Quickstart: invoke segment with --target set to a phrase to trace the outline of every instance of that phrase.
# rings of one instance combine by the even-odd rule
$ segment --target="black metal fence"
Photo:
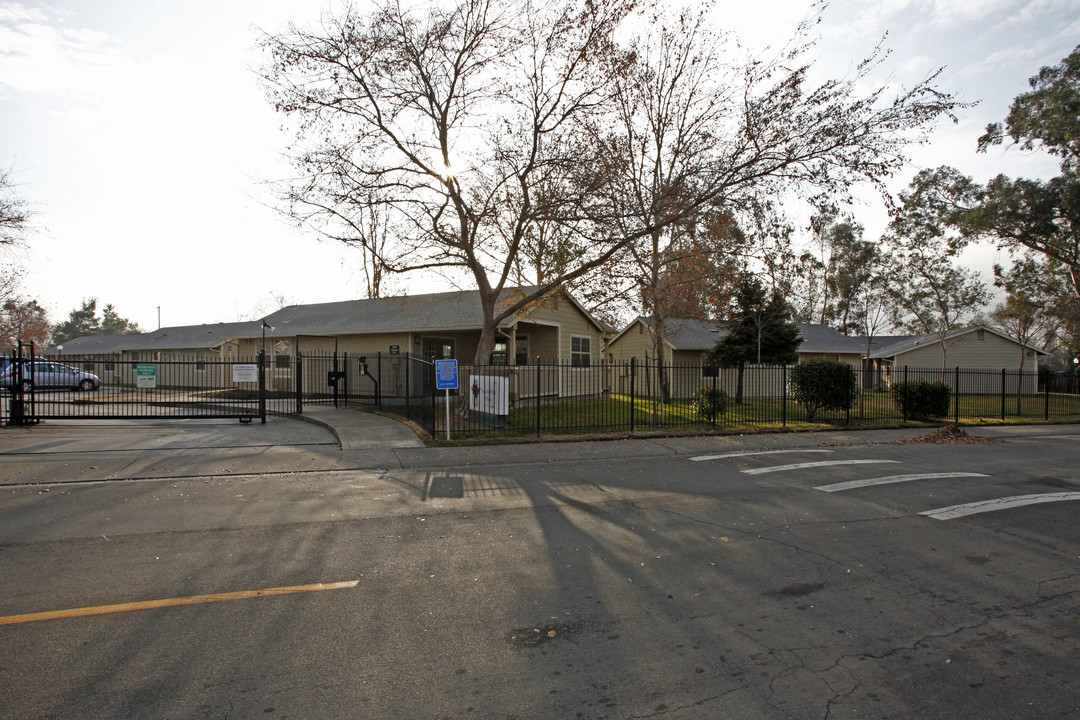
[[[133,419],[234,418],[246,421],[256,418],[266,419],[267,414],[293,414],[299,411],[299,398],[295,384],[301,377],[299,364],[290,362],[284,371],[265,362],[262,356],[224,361],[203,358],[135,360],[72,356],[46,358],[17,353],[5,359],[5,369],[0,378],[0,423],[7,425],[30,424],[49,419]]]
[[[813,424],[852,425],[926,420],[974,423],[1013,419],[1080,421],[1080,390],[1076,376],[1002,370],[895,368],[888,371],[850,368],[851,382],[825,399],[805,396],[793,378],[794,366],[749,366],[742,368],[715,368],[706,366],[631,362],[580,368],[570,364],[543,364],[527,366],[459,366],[459,390],[434,396],[431,429],[434,436],[470,434],[605,432],[757,426],[764,427],[795,427]],[[919,383],[935,383],[947,402],[927,412],[912,401]]]
[[[1080,378],[1074,375],[998,370],[902,368],[869,369],[853,368],[841,394],[834,389],[826,402],[811,402],[793,378],[796,366],[748,366],[735,368],[632,362],[581,366],[570,363],[544,363],[522,366],[458,366],[458,390],[437,390],[434,362],[408,353],[388,355],[313,354],[226,360],[194,358],[105,359],[98,357],[33,358],[31,351],[8,361],[25,365],[28,382],[9,382],[0,395],[0,424],[58,418],[260,418],[301,413],[307,404],[332,404],[337,407],[365,406],[399,414],[433,437],[486,434],[544,434],[736,427],[796,427],[811,424],[856,425],[925,419],[969,423],[1022,419],[1080,421]],[[912,401],[919,383],[936,383],[939,402],[930,413]],[[39,362],[66,367],[64,382],[43,382]],[[92,389],[81,382],[92,376]]]

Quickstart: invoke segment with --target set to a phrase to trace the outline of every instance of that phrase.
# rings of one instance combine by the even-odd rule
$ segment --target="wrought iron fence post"
[[[381,350],[377,352],[377,374],[378,380],[375,384],[375,403],[377,408],[381,411],[381,385],[383,376],[382,371],[382,367]]]
[[[302,354],[298,349],[296,361],[296,387],[295,391],[296,403],[296,410],[297,414],[303,414],[303,358]]]
[[[1044,385],[1045,413],[1045,420],[1049,421],[1050,413],[1050,390],[1051,376],[1047,373]],[[1038,382],[1038,369],[1036,369],[1036,382]]]
[[[438,405],[437,400],[438,396],[438,392],[435,388],[435,364],[433,360],[428,370],[428,380],[425,384],[431,389],[431,439],[435,439],[438,434],[438,428],[435,426],[438,422]],[[449,420],[449,416],[447,415],[446,435],[449,437],[450,431]],[[446,391],[446,404],[448,408],[450,404],[450,391]]]
[[[405,354],[405,403],[406,411],[405,416],[407,419],[411,419],[411,402],[410,397],[411,393],[410,372],[410,367],[411,363],[410,358],[410,351],[407,350]]]
[[[1006,420],[1006,369],[1002,367],[1001,376],[1001,418],[1003,422]]]
[[[712,376],[712,390],[710,398],[710,402],[712,405],[712,425],[715,430],[717,424],[717,417],[719,414],[716,410],[719,405],[718,401],[717,384],[718,370]]]
[[[955,424],[959,425],[960,411],[960,369],[958,365],[955,369],[955,380],[954,395],[955,399],[954,418]]]
[[[852,390],[852,386],[856,380],[854,373],[854,369],[849,367],[849,372],[845,373],[846,377],[845,382],[845,393],[846,397],[845,408],[845,425],[850,425],[851,415],[851,407],[853,403]]]
[[[258,375],[259,379],[258,386],[258,404],[260,420],[262,424],[266,424],[266,382],[265,373],[266,369],[265,356],[265,350],[260,349],[258,357]]]
[[[782,366],[782,405],[781,409],[782,415],[782,427],[786,429],[787,409],[787,365],[785,362]]]
[[[349,402],[349,388],[348,353],[344,351],[342,366],[344,369],[343,375],[344,381],[344,406],[348,408]]]
[[[635,408],[636,404],[635,397],[636,371],[636,357],[632,357],[630,361],[630,432],[633,433],[635,429]]]
[[[536,435],[538,439],[541,437],[541,407],[540,403],[541,399],[541,381],[542,383],[540,356],[536,356],[536,386],[535,391],[536,413]]]
[[[908,420],[908,408],[909,404],[908,400],[909,396],[908,367],[907,365],[904,366],[903,381],[903,391],[902,395],[903,399],[902,417],[902,421],[906,423]]]

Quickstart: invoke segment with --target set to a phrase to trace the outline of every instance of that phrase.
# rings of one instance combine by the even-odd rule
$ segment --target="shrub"
[[[890,390],[894,401],[906,417],[912,419],[930,419],[948,416],[952,392],[950,386],[942,382],[929,382],[921,381],[915,381],[895,383]]]
[[[853,368],[846,364],[830,360],[813,360],[797,364],[792,370],[790,377],[793,399],[805,409],[808,421],[813,422],[819,411],[826,410],[837,410],[846,411],[851,407],[858,394],[856,374]]]
[[[692,409],[698,416],[709,422],[715,422],[726,410],[729,398],[726,392],[720,388],[705,386],[698,389],[695,393],[692,403]]]

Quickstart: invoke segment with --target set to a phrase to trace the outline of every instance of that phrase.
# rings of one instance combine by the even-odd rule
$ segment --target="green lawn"
[[[751,399],[738,406],[730,401],[725,411],[713,424],[697,415],[688,400],[674,401],[664,406],[646,399],[615,395],[548,402],[539,406],[520,404],[510,411],[506,428],[493,428],[451,412],[451,433],[518,436],[537,433],[538,424],[542,434],[643,431],[654,429],[689,430],[734,427],[805,427],[846,425],[859,426],[903,423],[902,414],[888,393],[866,391],[854,403],[850,412],[834,411],[820,413],[810,424],[802,407],[789,400],[785,403],[781,398]],[[1001,422],[1002,404],[1000,395],[961,395],[959,422],[966,423]],[[1046,395],[1022,397],[1021,413],[1017,415],[1016,396],[1005,397],[1006,421],[1011,422],[1045,422],[1048,399]],[[1049,394],[1049,420],[1080,421],[1080,395]],[[446,432],[444,415],[441,409],[436,414],[436,434]],[[949,416],[936,421],[951,421],[956,417],[955,399]]]

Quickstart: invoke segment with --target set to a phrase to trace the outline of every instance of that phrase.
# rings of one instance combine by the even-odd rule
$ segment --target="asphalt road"
[[[1004,438],[995,444],[892,444],[919,432],[782,436],[555,445],[461,451],[418,450],[394,466],[364,467],[362,455],[340,452],[322,429],[271,423],[257,436],[214,426],[126,428],[124,448],[108,450],[74,431],[0,436],[0,717],[13,718],[1080,718],[1080,698],[1072,686],[1080,666],[1080,527],[1073,493],[1080,492],[1080,428],[1053,426],[983,431]],[[1004,499],[1033,495],[1049,501],[1003,509]],[[218,461],[223,472],[198,474]]]

